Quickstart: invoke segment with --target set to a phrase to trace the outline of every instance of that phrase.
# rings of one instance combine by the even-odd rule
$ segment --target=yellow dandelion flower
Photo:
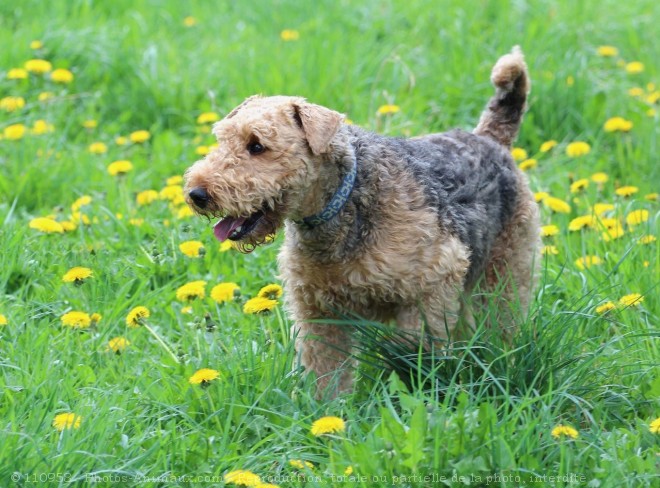
[[[633,293],[624,296],[619,299],[619,303],[625,307],[638,306],[645,300],[642,294],[637,293]]]
[[[537,167],[537,163],[538,163],[536,159],[526,159],[519,164],[519,168],[523,171],[526,171],[533,168]]]
[[[25,69],[19,68],[13,68],[8,71],[7,75],[7,79],[11,80],[26,79],[28,78],[28,73]]]
[[[624,187],[617,188],[615,191],[616,194],[620,196],[626,197],[630,197],[631,196],[639,191],[638,187],[634,186],[622,186]]]
[[[594,214],[598,216],[604,215],[602,214],[612,211],[616,207],[612,204],[606,203],[597,203],[595,204],[594,204],[592,209]]]
[[[588,255],[579,258],[575,262],[576,267],[580,270],[588,269],[593,266],[597,266],[602,264],[602,259],[597,256]]]
[[[400,108],[398,105],[390,104],[386,104],[381,106],[377,109],[377,114],[380,115],[394,114],[400,112]]]
[[[181,301],[188,301],[193,300],[197,298],[205,298],[205,291],[206,281],[200,280],[187,283],[177,289],[176,294],[177,299]]]
[[[19,140],[23,138],[27,130],[24,124],[13,124],[4,128],[3,135],[4,139],[11,140]]]
[[[300,460],[294,459],[296,460],[291,460],[289,461],[289,465],[296,469],[302,470],[307,469],[311,470],[314,469],[314,465],[311,462],[307,461]]]
[[[628,226],[633,227],[641,224],[649,220],[649,211],[644,209],[639,209],[631,212],[626,216],[626,222]]]
[[[277,301],[266,298],[260,297],[256,297],[249,300],[245,303],[243,308],[243,312],[247,314],[256,314],[265,313],[270,311],[277,305]]]
[[[79,211],[83,206],[89,205],[92,201],[92,197],[87,195],[83,195],[77,199],[76,200],[71,206],[72,211],[75,212]]]
[[[181,200],[185,201],[183,190],[183,186],[176,184],[172,185],[169,185],[163,188],[159,193],[159,197],[162,199],[169,200],[173,202],[177,202]]]
[[[540,147],[540,152],[544,153],[548,152],[558,145],[558,142],[555,140],[549,140],[544,142],[543,142]]]
[[[219,303],[227,302],[234,300],[239,293],[240,288],[237,284],[232,282],[226,283],[221,283],[215,286],[211,291],[210,295],[213,300]]]
[[[91,318],[89,314],[84,312],[78,311],[71,311],[61,316],[61,321],[63,326],[67,326],[73,328],[88,328],[91,324]]]
[[[63,233],[64,231],[61,224],[50,218],[44,218],[36,218],[31,220],[29,224],[29,228],[37,230],[44,233]]]
[[[226,252],[232,249],[234,249],[234,245],[232,241],[228,240],[226,240],[220,244],[219,249],[220,252]]]
[[[98,313],[93,313],[90,318],[91,318],[92,325],[93,324],[95,324],[101,321],[102,317],[103,316]]]
[[[79,224],[89,225],[93,222],[89,219],[89,217],[83,213],[77,212],[72,212],[71,215],[71,220],[78,223]]]
[[[602,172],[598,172],[591,175],[591,180],[599,185],[601,185],[605,183],[609,180],[609,176],[606,173]]]
[[[658,201],[659,197],[659,194],[657,193],[651,193],[644,196],[644,199],[648,201]]]
[[[51,99],[55,97],[54,93],[46,91],[47,92],[42,92],[38,94],[38,98],[37,96],[39,102],[43,102]]]
[[[151,135],[149,131],[145,130],[139,130],[132,132],[129,136],[130,140],[134,143],[143,143],[150,139]]]
[[[597,48],[597,54],[602,57],[614,57],[618,55],[618,50],[616,47],[607,45],[602,45]]]
[[[190,207],[186,205],[184,205],[177,210],[176,215],[178,219],[182,219],[190,217],[194,215],[194,213]]]
[[[33,126],[31,131],[33,135],[41,135],[53,132],[54,130],[54,126],[43,119],[39,119],[34,122]]]
[[[46,60],[38,59],[33,59],[25,62],[24,67],[27,71],[36,74],[44,74],[50,72],[52,69],[52,64]]]
[[[34,40],[30,42],[29,46],[31,49],[36,50],[41,49],[43,46],[43,42],[39,40]]]
[[[518,147],[515,147],[511,149],[511,155],[516,162],[522,161],[528,158],[528,154],[526,150],[522,148]]]
[[[641,245],[648,245],[654,243],[652,242],[656,242],[657,238],[655,236],[651,235],[646,235],[641,237],[640,237],[637,242]]]
[[[546,198],[550,196],[547,192],[535,192],[534,195],[535,200],[537,203],[540,202]]]
[[[652,433],[656,434],[660,434],[660,418],[657,418],[651,422],[649,426],[649,431]]]
[[[123,136],[119,136],[115,138],[115,144],[122,146],[128,144],[128,138]]]
[[[558,255],[560,253],[559,252],[556,246],[552,245],[544,245],[541,250],[541,254],[544,256],[554,255]]]
[[[178,185],[180,186],[183,182],[183,177],[180,175],[170,176],[166,181],[166,185],[171,186]]]
[[[577,193],[587,188],[589,184],[589,180],[587,178],[583,178],[575,181],[570,185],[570,192],[573,193]]]
[[[559,232],[559,227],[553,224],[549,224],[551,225],[547,225],[541,226],[541,235],[544,237],[549,237],[557,235]]]
[[[126,320],[126,324],[130,327],[134,328],[139,327],[144,320],[150,317],[150,313],[149,309],[143,306],[137,306],[132,309],[127,315]]]
[[[638,74],[644,71],[644,64],[638,61],[634,61],[626,64],[625,67],[626,72],[630,74]]]
[[[281,30],[280,37],[283,41],[295,41],[299,40],[300,35],[298,31],[290,29],[286,29],[282,31]]]
[[[66,69],[57,69],[51,72],[51,80],[56,83],[60,83],[65,84],[71,83],[73,81],[74,77],[72,72]]]
[[[203,243],[200,241],[185,241],[179,245],[180,251],[185,255],[192,258],[197,258],[204,255],[205,251]]]
[[[197,148],[196,146],[195,152],[196,154],[202,156],[207,156],[205,155],[209,154],[210,150],[208,146],[198,146]]]
[[[260,483],[256,485],[254,485],[254,488],[280,488],[280,485],[277,485],[269,483]]]
[[[192,16],[187,16],[182,21],[184,26],[189,28],[195,26],[197,23],[198,22],[196,18]]]
[[[211,381],[219,378],[220,374],[218,371],[208,368],[204,368],[197,371],[188,379],[191,384],[207,384]]]
[[[616,308],[616,306],[613,302],[609,301],[608,301],[597,307],[596,308],[595,310],[597,314],[604,314]]]
[[[123,337],[121,336],[110,339],[108,343],[108,350],[112,350],[115,354],[120,354],[131,344],[130,341]]]
[[[633,126],[632,122],[621,117],[616,116],[609,119],[605,122],[604,127],[605,132],[627,132],[631,130]]]
[[[591,215],[586,215],[575,218],[570,222],[568,227],[569,231],[577,231],[582,229],[586,227],[593,227],[595,223],[594,217]]]
[[[0,326],[3,326],[8,324],[8,320],[7,319],[4,315],[0,314]]]
[[[23,97],[8,96],[0,99],[0,109],[4,110],[8,112],[13,112],[22,108],[25,106],[25,101]]]
[[[80,427],[82,418],[74,413],[69,412],[56,415],[53,421],[52,426],[60,432],[66,429],[77,429]]]
[[[101,142],[94,142],[88,146],[88,151],[93,154],[104,154],[108,151],[107,145]]]
[[[78,284],[82,283],[84,280],[93,276],[93,273],[91,269],[84,267],[73,267],[65,273],[61,280],[64,282],[74,282]]]
[[[570,157],[578,157],[586,155],[591,151],[591,147],[588,143],[581,141],[577,141],[569,144],[566,148],[566,154]]]
[[[281,286],[277,284],[270,284],[261,288],[256,296],[263,298],[267,298],[273,300],[275,300],[281,297],[283,293],[283,290]]]
[[[654,91],[646,96],[645,99],[646,103],[652,105],[659,101],[660,99],[660,91]]]
[[[319,419],[315,421],[312,425],[310,432],[315,436],[320,436],[320,435],[336,433],[345,431],[345,422],[341,418],[333,416],[327,416]]]
[[[623,236],[625,233],[622,227],[621,227],[618,222],[614,226],[608,227],[606,231],[601,234],[602,238],[605,242],[609,242],[617,239]]]
[[[348,466],[344,471],[344,475],[346,476],[350,476],[354,471],[352,466]]]
[[[558,439],[564,436],[576,439],[579,435],[577,430],[570,426],[560,424],[553,428],[551,432],[552,437]]]
[[[566,85],[570,87],[572,87],[575,83],[575,79],[572,75],[568,75],[566,79]]]
[[[632,87],[634,88],[630,88],[627,93],[631,96],[634,97],[640,97],[644,95],[644,91],[642,88],[638,87]]]
[[[75,230],[76,230],[77,226],[74,222],[70,221],[61,221],[60,224],[65,232],[71,232]]]
[[[570,205],[566,202],[558,198],[549,196],[543,199],[543,204],[547,207],[554,212],[559,213],[570,213],[571,209]]]
[[[127,160],[118,160],[120,161],[115,161],[110,164],[107,169],[109,174],[112,176],[117,176],[125,174],[129,172],[134,168],[131,162]]]
[[[622,228],[622,225],[620,220],[616,218],[600,218],[599,222],[600,222],[601,225],[607,229]]]
[[[96,120],[92,119],[88,119],[82,122],[82,126],[87,129],[93,129],[97,127],[98,126],[98,122]]]
[[[137,227],[141,227],[144,223],[144,219],[142,218],[132,218],[127,222],[131,225]]]
[[[219,116],[217,113],[213,112],[204,112],[197,117],[197,124],[207,124],[215,122],[219,120]]]
[[[154,190],[146,190],[139,192],[136,196],[136,203],[141,206],[147,205],[157,200],[158,200],[159,196],[158,192]]]

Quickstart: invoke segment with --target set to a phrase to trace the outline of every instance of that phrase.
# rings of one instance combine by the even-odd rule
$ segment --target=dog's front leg
[[[317,397],[329,396],[334,397],[340,393],[349,392],[352,388],[353,378],[350,352],[351,344],[350,334],[346,326],[319,323],[299,322],[293,326],[293,332],[296,342],[297,356],[307,372],[314,372],[317,379]]]

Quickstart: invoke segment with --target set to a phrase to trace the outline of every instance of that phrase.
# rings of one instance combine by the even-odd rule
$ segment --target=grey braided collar
[[[355,157],[350,171],[344,177],[342,182],[339,187],[323,210],[318,213],[300,220],[296,220],[295,223],[304,225],[310,228],[316,227],[327,222],[333,218],[343,209],[349,198],[354,187],[357,173],[357,162]]]

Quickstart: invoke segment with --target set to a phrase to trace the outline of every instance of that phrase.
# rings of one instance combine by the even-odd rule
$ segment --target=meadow
[[[0,291],[0,486],[526,486],[651,487],[660,485],[660,272],[659,229],[660,4],[649,0],[462,2],[458,0],[191,2],[144,0],[0,1]],[[495,60],[517,43],[523,47],[532,77],[531,99],[513,155],[527,173],[541,209],[544,243],[540,279],[531,313],[509,346],[481,329],[472,341],[435,358],[395,358],[396,350],[361,355],[356,392],[333,400],[315,400],[313,380],[292,367],[295,358],[276,265],[279,239],[246,255],[215,241],[209,221],[193,215],[183,201],[181,174],[214,147],[211,125],[250,94],[297,94],[347,114],[351,122],[395,137],[459,128],[472,129],[492,91],[488,75]],[[354,321],[362,350],[381,345],[383,329],[377,324]],[[413,375],[381,366],[409,364]]]

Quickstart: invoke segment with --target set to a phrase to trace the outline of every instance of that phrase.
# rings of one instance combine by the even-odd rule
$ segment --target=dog
[[[526,312],[535,283],[535,264],[539,259],[540,238],[538,210],[526,178],[510,156],[510,146],[516,137],[526,108],[530,81],[523,55],[518,46],[495,63],[491,76],[495,91],[473,132],[457,130],[408,139],[385,137],[345,123],[343,114],[295,96],[251,96],[212,127],[219,146],[185,172],[185,192],[187,202],[198,215],[222,217],[213,228],[218,241],[231,240],[238,249],[247,253],[270,239],[283,226],[286,232],[278,260],[298,355],[305,369],[315,373],[320,391],[345,392],[352,388],[352,373],[346,365],[350,360],[351,328],[331,323],[339,311],[347,311],[370,320],[394,323],[400,331],[425,333],[435,338],[450,339],[459,334],[459,317],[473,324],[473,308],[487,292],[496,293],[499,326],[507,337],[515,330],[515,312]]]

